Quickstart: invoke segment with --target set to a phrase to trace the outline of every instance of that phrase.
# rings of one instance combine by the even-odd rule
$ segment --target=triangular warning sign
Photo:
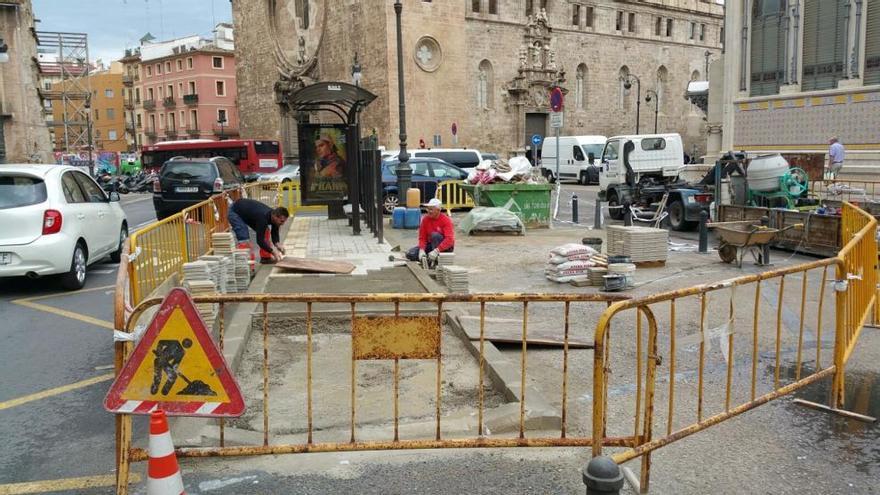
[[[112,385],[104,401],[105,408],[110,412],[140,414],[147,414],[156,409],[163,409],[168,415],[212,417],[238,417],[245,411],[244,403],[238,386],[188,293],[183,289],[175,288],[166,297],[137,346]]]

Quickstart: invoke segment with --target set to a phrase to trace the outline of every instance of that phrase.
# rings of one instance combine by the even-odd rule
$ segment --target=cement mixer
[[[748,192],[748,204],[755,206],[782,207],[790,209],[796,209],[798,205],[798,200],[805,197],[808,190],[809,178],[805,170],[795,167],[790,167],[787,161],[779,154],[760,155],[752,159],[748,166],[746,176]]]

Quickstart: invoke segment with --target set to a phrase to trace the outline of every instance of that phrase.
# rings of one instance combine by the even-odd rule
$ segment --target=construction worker
[[[442,212],[442,203],[440,199],[434,198],[421,206],[426,207],[427,213],[421,220],[418,237],[418,245],[407,251],[406,256],[409,261],[421,261],[426,258],[430,265],[436,265],[440,252],[452,252],[454,248],[454,227],[450,218]]]
[[[283,207],[272,208],[259,201],[248,199],[239,199],[230,206],[228,216],[230,225],[238,242],[247,242],[250,238],[248,227],[254,230],[256,234],[257,244],[266,252],[261,255],[261,263],[269,263],[280,261],[283,257],[285,250],[279,239],[279,230],[289,217],[289,211]],[[271,230],[271,235],[266,235],[267,230]]]

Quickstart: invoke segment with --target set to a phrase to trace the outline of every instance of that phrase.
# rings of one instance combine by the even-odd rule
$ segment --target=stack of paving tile
[[[455,255],[454,253],[450,253],[440,253],[438,260],[438,268],[443,267],[454,265]]]
[[[216,292],[216,286],[211,280],[184,280],[183,285],[193,296],[204,295],[214,295]],[[198,311],[208,327],[211,328],[213,325],[216,312],[215,305],[210,303],[195,304]]]
[[[212,234],[212,239],[213,251],[215,255],[227,257],[232,255],[235,249],[235,238],[231,232],[221,232]]]
[[[466,268],[454,265],[450,265],[443,268],[444,282],[450,292],[457,293],[464,293],[468,292],[468,272]]]
[[[250,252],[248,249],[237,249],[233,254],[234,277],[235,285],[238,293],[242,293],[247,292],[250,280],[250,266],[249,262]]]
[[[200,257],[200,259],[207,263],[209,267],[211,275],[211,279],[220,293],[226,293],[226,282],[227,274],[224,264],[225,258],[220,256],[212,255],[205,255]]]
[[[628,256],[634,263],[654,261],[666,261],[668,250],[668,230],[634,226],[608,226],[607,231],[607,254],[613,256]]]
[[[211,280],[211,273],[208,264],[204,261],[199,260],[183,264],[183,277],[184,281],[203,280]]]
[[[596,286],[604,286],[604,277],[607,273],[607,267],[592,267],[588,269],[588,275],[591,285]]]

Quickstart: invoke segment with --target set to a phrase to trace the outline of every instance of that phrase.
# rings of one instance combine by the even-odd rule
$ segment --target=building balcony
[[[135,133],[135,128],[134,124],[130,123],[126,123],[125,126],[126,132],[133,134]]]
[[[131,87],[133,85],[134,81],[134,77],[130,75],[123,75],[122,77],[122,81],[123,85],[127,87]]]
[[[177,138],[178,134],[178,132],[176,128],[166,128],[165,130],[165,134],[166,138],[175,139]]]
[[[219,136],[239,136],[239,129],[234,127],[222,126],[214,126],[213,131],[214,135]]]
[[[145,135],[150,138],[156,138],[157,134],[155,128],[150,128],[148,127],[145,131]]]
[[[200,129],[196,128],[188,128],[186,132],[189,136],[193,136],[198,137],[201,133]]]
[[[128,101],[124,103],[124,109],[129,111],[134,110],[134,104],[131,102]]]
[[[183,100],[185,104],[189,106],[193,106],[198,104],[199,100],[198,94],[191,94],[189,95],[184,95]]]
[[[176,107],[176,102],[174,98],[172,97],[168,97],[164,98],[163,103],[164,108],[172,108]]]
[[[155,110],[156,106],[156,104],[155,100],[150,99],[148,100],[143,100],[143,108],[146,110],[150,111]]]

